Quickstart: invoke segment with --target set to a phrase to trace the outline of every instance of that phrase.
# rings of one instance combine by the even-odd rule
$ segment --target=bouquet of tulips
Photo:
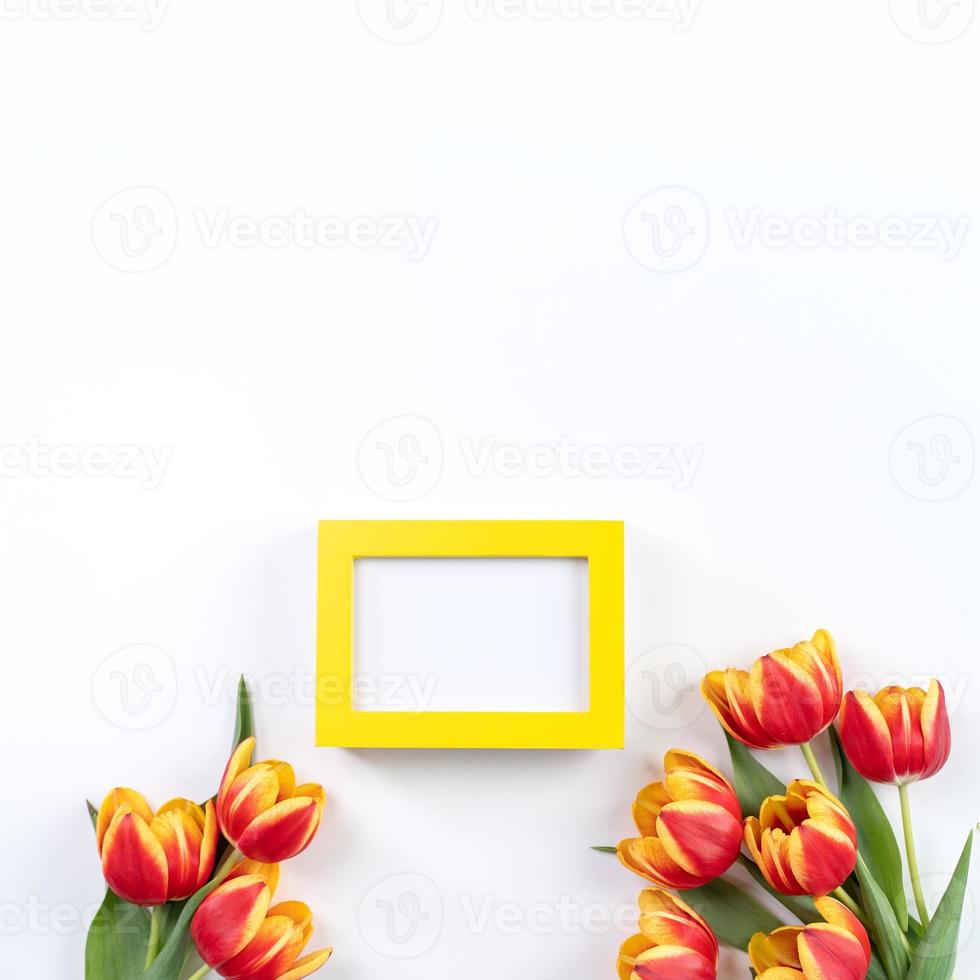
[[[952,976],[972,842],[972,827],[952,879],[932,916],[923,894],[912,831],[909,798],[909,784],[935,775],[946,763],[952,743],[943,687],[933,679],[926,690],[888,686],[873,696],[859,690],[845,694],[834,640],[821,629],[811,639],[757,659],[749,672],[734,668],[709,672],[702,681],[702,693],[726,732],[734,781],[699,757],[683,750],[670,750],[664,759],[665,778],[639,791],[632,810],[639,835],[612,848],[626,867],[658,886],[644,890],[639,897],[639,934],[624,942],[617,961],[620,980],[716,980],[720,940],[747,952],[754,977],[767,980],[948,980]],[[798,744],[812,777],[784,785],[749,751],[772,749]],[[908,867],[915,913],[906,906],[902,857],[897,840],[870,782],[898,786]],[[785,923],[735,881],[722,877],[736,862],[794,918]],[[827,730],[835,763],[835,789],[829,784],[814,752],[813,740]]]
[[[288,901],[270,905],[279,880],[279,863],[299,854],[311,843],[320,825],[324,807],[324,788],[312,783],[297,785],[292,767],[283,761],[250,762],[255,746],[250,696],[244,678],[241,684],[233,750],[215,797],[201,805],[184,798],[173,799],[154,812],[140,792],[126,788],[112,789],[98,810],[89,804],[108,892],[91,926],[86,945],[86,980],[197,980],[213,970],[222,976],[244,980],[299,980],[319,969],[333,952],[329,948],[302,956],[312,931],[312,914],[304,902]]]

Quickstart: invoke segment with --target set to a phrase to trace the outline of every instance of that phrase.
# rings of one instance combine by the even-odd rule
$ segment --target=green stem
[[[152,909],[150,925],[150,933],[144,967],[144,972],[148,969],[156,958],[159,952],[162,925],[164,914],[164,906],[157,906]]]
[[[908,784],[900,784],[898,788],[899,792],[906,851],[913,893],[921,923],[924,929],[929,924],[930,920],[928,909],[922,889],[912,826],[911,813]]]
[[[203,967],[190,976],[189,980],[200,980],[210,972],[211,972],[211,968],[205,964]]]
[[[213,876],[212,880],[224,881],[234,866],[243,857],[236,847],[231,847],[218,869]]]
[[[846,906],[867,929],[868,923],[866,916],[860,907],[842,887],[839,887],[831,893],[834,898]]]
[[[753,861],[744,854],[740,854],[738,861],[748,872],[755,882],[803,923],[814,921],[812,899],[805,896],[788,896],[781,893],[770,885]]]
[[[829,788],[826,780],[822,772],[813,750],[811,741],[800,744],[800,748],[807,762],[813,776],[816,782],[825,788]]]

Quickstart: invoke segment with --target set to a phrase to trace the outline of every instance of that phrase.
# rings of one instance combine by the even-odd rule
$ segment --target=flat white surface
[[[330,814],[312,849],[283,869],[281,893],[314,907],[317,940],[337,947],[323,978],[583,978],[611,977],[619,909],[629,910],[643,882],[589,848],[630,834],[629,803],[675,744],[724,762],[724,741],[693,689],[707,665],[743,664],[822,625],[836,632],[849,681],[870,685],[940,673],[953,704],[954,754],[945,772],[912,791],[923,868],[935,893],[980,814],[977,559],[980,548],[980,484],[971,466],[980,425],[978,229],[971,223],[954,258],[934,246],[836,240],[819,223],[817,245],[778,244],[780,217],[806,238],[815,218],[978,217],[980,19],[945,45],[915,41],[915,3],[701,3],[692,24],[561,14],[549,18],[446,3],[432,33],[412,44],[386,43],[366,28],[356,3],[172,2],[158,31],[117,20],[4,20],[0,28],[1,445],[9,447],[0,484],[2,960],[5,975],[78,980],[85,938],[77,920],[100,898],[101,877],[83,802],[120,783],[138,786],[155,801],[213,793],[229,747],[237,672],[254,676],[261,749],[327,785]],[[628,749],[621,752],[368,752],[313,748],[314,529],[318,518],[563,518],[627,520]],[[232,245],[225,217],[399,215],[438,221],[423,259],[396,248]],[[28,440],[89,451],[88,475],[62,457],[56,474],[26,457]],[[959,978],[980,975],[980,940],[969,918]],[[112,456],[113,476],[98,476],[99,449],[147,448],[138,467]],[[797,752],[767,758],[786,778],[803,772]],[[725,980],[745,980],[745,957],[726,953]],[[414,29],[429,28],[436,3],[419,7]],[[970,0],[942,22],[955,30]]]
[[[500,558],[359,558],[354,561],[354,708],[369,711],[515,711],[576,712],[589,708],[589,561],[579,558]]]

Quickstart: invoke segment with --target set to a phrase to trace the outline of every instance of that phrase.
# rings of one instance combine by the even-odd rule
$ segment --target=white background
[[[940,886],[980,812],[974,755],[979,735],[977,555],[980,521],[972,445],[980,420],[976,335],[980,134],[974,122],[980,38],[971,0],[922,22],[913,3],[730,4],[634,9],[543,0],[528,8],[431,1],[390,25],[378,3],[172,2],[161,23],[74,1],[5,0],[0,28],[0,261],[3,271],[0,518],[1,725],[4,751],[0,901],[4,974],[66,979],[81,976],[84,917],[101,897],[101,877],[83,802],[120,783],[141,788],[157,805],[177,793],[202,799],[214,790],[229,748],[237,672],[255,677],[261,748],[328,787],[330,814],[314,846],[284,870],[282,892],[315,908],[318,942],[336,946],[330,977],[609,977],[621,933],[608,916],[632,904],[643,882],[588,846],[630,835],[629,803],[673,744],[724,760],[722,736],[692,688],[707,665],[741,664],[826,626],[836,633],[849,681],[869,685],[939,673],[953,705],[954,756],[942,775],[913,791],[924,871]],[[628,749],[623,752],[379,752],[314,749],[310,675],[313,653],[315,520],[325,517],[624,518],[627,522]],[[296,212],[323,222],[320,245],[274,219],[250,245],[250,224]],[[980,943],[970,921],[958,976],[980,970]],[[803,770],[789,750],[769,760],[787,778]],[[428,228],[427,247],[395,247],[411,229]],[[745,977],[745,958],[728,953],[725,977]],[[938,236],[942,228],[967,229],[957,248]]]
[[[354,561],[352,673],[362,681],[345,696],[361,711],[551,711],[572,712],[589,710],[589,562],[583,558],[361,558]]]

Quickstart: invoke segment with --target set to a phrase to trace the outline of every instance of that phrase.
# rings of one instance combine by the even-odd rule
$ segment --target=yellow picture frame
[[[318,539],[316,691],[316,745],[369,748],[622,748],[624,744],[624,524],[618,521],[320,521]],[[361,711],[354,707],[354,565],[358,557],[563,557],[587,559],[589,582],[589,705],[587,710],[534,712]]]

